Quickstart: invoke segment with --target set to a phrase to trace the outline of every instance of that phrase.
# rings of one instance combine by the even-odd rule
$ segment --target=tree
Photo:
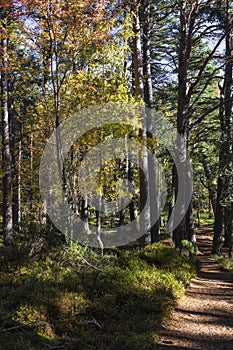
[[[224,9],[225,13],[224,17],[225,41],[226,48],[225,51],[225,72],[223,86],[219,85],[221,97],[219,114],[221,129],[221,136],[222,140],[219,157],[219,172],[217,194],[216,211],[214,229],[213,247],[212,251],[216,254],[221,254],[222,238],[223,225],[224,223],[225,235],[225,246],[229,248],[229,256],[232,257],[232,226],[233,222],[232,199],[232,147],[233,119],[232,117],[233,111],[232,97],[233,83],[233,21],[232,10],[230,5],[230,1],[226,1],[226,5]]]
[[[152,127],[152,117],[151,115],[152,111],[149,111],[154,107],[153,88],[152,83],[151,60],[151,20],[150,16],[151,10],[151,0],[143,0],[142,2],[143,40],[143,69],[144,91],[144,100],[148,109],[146,109],[146,130],[148,139],[153,140]],[[158,201],[156,189],[156,175],[153,148],[148,155],[148,165],[149,171],[148,175],[149,187],[149,194],[151,227],[150,231],[151,237],[151,244],[159,240],[159,231],[158,208]]]
[[[12,176],[11,172],[12,166],[10,144],[10,131],[9,112],[8,108],[9,100],[9,93],[8,74],[9,70],[8,59],[8,50],[9,40],[7,26],[9,25],[10,17],[10,9],[2,6],[0,9],[1,23],[1,91],[1,104],[2,126],[2,160],[3,182],[3,231],[4,241],[5,245],[12,245],[14,241],[13,222],[13,214],[12,189]]]
[[[205,36],[210,32],[210,28],[204,24],[205,18],[203,15],[209,4],[209,1],[203,2],[197,1],[193,2],[185,1],[178,1],[179,21],[179,43],[178,66],[178,101],[177,124],[177,129],[179,136],[180,163],[186,158],[186,154],[188,147],[189,132],[191,119],[195,112],[208,85],[213,78],[215,72],[219,70],[219,67],[206,77],[208,66],[224,37],[224,34],[217,41],[212,49],[208,51],[202,60],[196,60],[195,55],[195,48],[199,46]],[[194,227],[192,211],[192,201],[183,221],[174,231],[174,238],[177,246],[181,249],[182,243],[182,239],[187,239],[191,241],[196,248],[196,240],[194,231]],[[218,107],[214,106],[201,116],[196,123],[201,121],[210,113]],[[178,184],[176,179],[176,193],[178,190]],[[206,80],[202,86],[203,77]]]
[[[140,216],[140,229],[142,237],[139,239],[141,245],[146,245],[151,243],[151,235],[150,231],[151,227],[150,206],[149,200],[149,176],[148,157],[148,153],[147,146],[144,144],[140,153],[139,158],[139,165],[140,187],[140,213],[144,210],[144,214]],[[144,95],[143,72],[143,53],[141,39],[141,28],[140,17],[141,1],[136,0],[132,3],[131,7],[131,11],[133,19],[133,31],[134,35],[133,40],[133,69],[134,87],[134,91],[136,99],[140,101],[144,101]],[[147,135],[146,114],[142,112],[141,121],[142,124],[141,129],[141,138],[144,143],[147,139]]]

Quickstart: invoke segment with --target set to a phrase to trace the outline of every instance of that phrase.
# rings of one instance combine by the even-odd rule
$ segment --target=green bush
[[[193,256],[184,256],[179,253],[179,251],[169,246],[162,243],[158,243],[150,246],[145,247],[145,249],[139,252],[138,255],[139,258],[146,261],[150,265],[158,267],[159,269],[167,271],[172,273],[177,280],[181,282],[186,286],[188,285],[191,278],[195,277],[197,269],[197,259]]]
[[[231,258],[215,256],[215,258],[218,262],[221,269],[226,271],[233,272],[233,258]]]

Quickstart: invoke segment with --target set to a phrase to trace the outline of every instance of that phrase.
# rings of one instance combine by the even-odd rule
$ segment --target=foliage
[[[146,260],[150,264],[158,266],[166,271],[172,272],[177,280],[182,282],[185,286],[189,283],[190,279],[195,276],[195,267],[196,261],[195,256],[194,249],[191,243],[183,240],[184,248],[187,250],[188,254],[181,255],[177,249],[172,249],[168,246],[167,246],[162,243],[152,245],[145,248],[144,251],[139,253],[139,257]],[[189,262],[192,261],[192,264]]]
[[[44,261],[35,261],[30,264],[17,265],[17,269],[5,271],[2,267],[0,274],[1,301],[0,306],[0,319],[2,326],[0,333],[0,340],[4,349],[38,349],[56,344],[62,346],[69,344],[80,349],[149,349],[153,347],[162,320],[167,317],[176,304],[177,298],[183,294],[184,287],[195,274],[195,264],[187,257],[181,257],[175,249],[160,243],[140,250],[116,249],[103,256],[96,251],[74,244],[69,247],[65,246],[51,251]]]
[[[229,258],[225,257],[214,256],[217,261],[218,261],[220,268],[226,271],[233,272],[233,258]]]

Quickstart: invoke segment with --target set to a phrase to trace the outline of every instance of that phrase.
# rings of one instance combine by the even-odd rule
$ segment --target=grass
[[[173,248],[159,243],[142,249],[115,249],[102,256],[96,251],[82,247],[76,244],[71,247],[64,246],[51,252],[43,261],[32,262],[28,259],[12,259],[10,263],[1,265],[0,276],[0,320],[1,324],[0,335],[1,347],[5,350],[35,350],[58,346],[82,350],[125,350],[129,349],[142,350],[156,349],[156,337],[161,324],[175,306],[178,298],[182,296],[191,278],[195,276],[196,270],[195,258],[183,257]],[[3,249],[1,255],[6,255]]]

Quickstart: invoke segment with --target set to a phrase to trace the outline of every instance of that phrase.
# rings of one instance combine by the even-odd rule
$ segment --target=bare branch
[[[225,37],[226,34],[224,33],[218,41],[214,48],[213,49],[210,53],[206,58],[202,66],[200,67],[199,72],[194,83],[192,83],[188,91],[187,95],[187,99],[188,101],[191,97],[193,93],[194,88],[197,86],[200,81],[202,77],[202,73],[203,73],[207,65],[211,59],[218,48]]]
[[[209,115],[209,114],[213,112],[219,108],[220,108],[220,104],[217,105],[211,108],[201,115],[195,122],[190,125],[190,129],[194,128],[196,126],[202,121],[203,121],[205,117]]]

